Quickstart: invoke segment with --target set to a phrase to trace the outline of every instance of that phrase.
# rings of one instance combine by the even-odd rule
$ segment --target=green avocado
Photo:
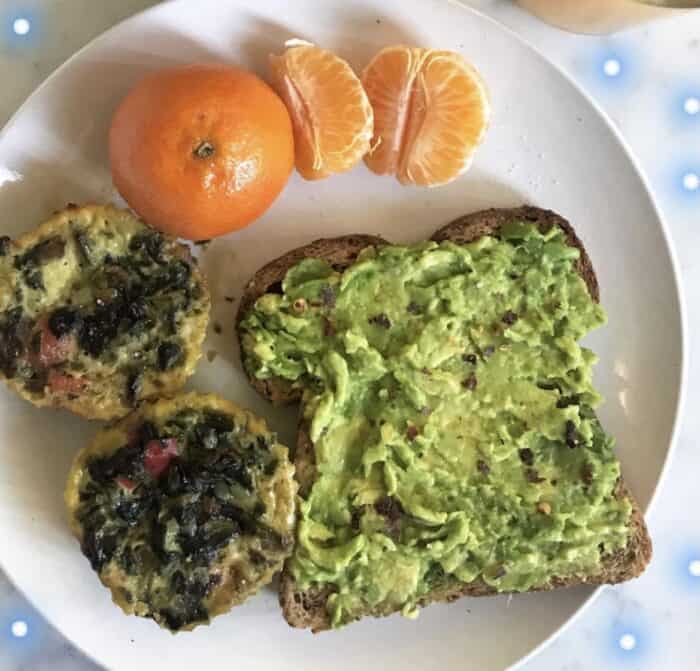
[[[499,591],[526,591],[559,576],[591,575],[600,566],[601,556],[626,546],[630,533],[631,502],[613,495],[620,473],[611,438],[605,434],[593,411],[601,399],[592,386],[593,353],[577,343],[584,335],[605,322],[604,312],[591,298],[575,266],[580,252],[567,244],[560,228],[542,234],[532,225],[514,222],[494,236],[461,246],[450,242],[368,248],[341,274],[319,259],[306,259],[287,271],[282,294],[264,294],[242,323],[244,364],[259,379],[281,377],[304,389],[304,411],[315,447],[317,475],[301,508],[297,547],[290,566],[300,587],[331,586],[328,607],[335,627],[370,609],[392,607],[412,616],[420,599],[449,577],[465,582],[481,580]]]

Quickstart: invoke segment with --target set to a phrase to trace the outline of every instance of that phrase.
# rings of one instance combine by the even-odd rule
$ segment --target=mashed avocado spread
[[[602,557],[628,544],[631,503],[613,495],[620,472],[611,438],[604,433],[592,409],[601,401],[590,380],[596,355],[577,344],[581,337],[604,322],[604,312],[591,298],[574,265],[580,253],[568,245],[560,228],[542,234],[534,226],[516,222],[501,229],[500,239],[488,236],[463,247],[450,242],[368,248],[342,273],[319,259],[307,259],[288,270],[281,293],[262,295],[242,324],[245,366],[258,378],[281,377],[304,389],[304,411],[315,447],[316,477],[301,506],[297,546],[290,566],[300,588],[331,587],[328,608],[335,627],[372,608],[413,614],[421,598],[447,581],[483,581],[499,591],[523,591],[546,583],[553,577],[595,573]]]

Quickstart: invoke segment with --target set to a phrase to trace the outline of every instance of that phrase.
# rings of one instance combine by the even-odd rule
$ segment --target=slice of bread
[[[533,222],[543,232],[557,225],[565,231],[568,243],[581,251],[577,268],[593,299],[599,303],[599,288],[591,262],[580,240],[569,223],[554,212],[528,206],[511,209],[493,209],[476,212],[462,217],[438,230],[431,239],[438,242],[445,240],[465,244],[486,235],[497,236],[502,225],[515,220]],[[343,269],[352,263],[363,246],[388,244],[380,238],[357,235],[317,241],[288,253],[259,270],[246,287],[237,317],[239,324],[255,301],[264,293],[281,291],[281,282],[288,269],[303,258],[314,257],[326,259],[338,269]],[[629,499],[632,506],[630,541],[625,548],[602,558],[600,571],[591,575],[571,575],[556,577],[532,591],[538,591],[583,584],[612,584],[622,582],[640,575],[650,561],[652,547],[641,509],[621,479],[614,492],[616,497]],[[328,587],[300,591],[290,570],[284,570],[280,584],[280,603],[287,622],[294,627],[309,628],[316,633],[332,626],[325,604],[332,590]],[[441,583],[420,602],[421,606],[440,601],[453,601],[463,596],[480,596],[501,594],[481,580],[465,583],[446,575]],[[303,419],[299,427],[294,458],[301,497],[309,491],[315,476],[314,447]],[[248,372],[250,383],[266,398],[276,403],[290,403],[301,399],[301,390],[280,379],[258,380]],[[362,615],[379,617],[394,613],[394,608],[380,607]]]

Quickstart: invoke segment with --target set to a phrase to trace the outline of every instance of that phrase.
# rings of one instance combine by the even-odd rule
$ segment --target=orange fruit
[[[273,85],[284,100],[292,117],[295,145],[295,162],[298,172],[307,180],[319,179],[348,170],[357,164],[369,148],[373,123],[372,109],[360,81],[347,62],[330,52],[306,43],[290,46],[280,55],[273,55],[269,58]]]
[[[362,74],[362,81],[374,111],[374,134],[371,151],[364,160],[374,173],[395,175],[401,183],[433,186],[450,182],[468,169],[476,148],[483,139],[489,122],[490,108],[486,87],[478,72],[460,55],[454,52],[396,46],[383,49],[373,59]]]
[[[265,82],[250,72],[225,64],[198,64],[160,70],[146,76],[127,94],[114,115],[109,136],[110,160],[114,184],[129,205],[149,224],[169,234],[190,239],[208,239],[242,228],[262,214],[282,191],[293,169],[293,135],[289,115],[283,102]]]

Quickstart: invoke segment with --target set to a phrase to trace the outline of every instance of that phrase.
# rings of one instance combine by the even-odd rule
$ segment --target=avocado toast
[[[249,283],[237,316],[243,361],[252,384],[274,403],[303,402],[295,461],[302,499],[296,551],[285,567],[279,597],[289,624],[319,631],[370,615],[413,614],[420,605],[464,596],[540,590],[583,583],[615,583],[639,575],[649,561],[652,546],[640,511],[622,481],[610,438],[604,433],[593,410],[600,400],[590,382],[594,355],[578,345],[580,337],[603,322],[594,270],[571,225],[554,213],[528,207],[511,210],[490,210],[469,215],[436,232],[431,242],[399,248],[365,235],[314,242],[267,265]]]

